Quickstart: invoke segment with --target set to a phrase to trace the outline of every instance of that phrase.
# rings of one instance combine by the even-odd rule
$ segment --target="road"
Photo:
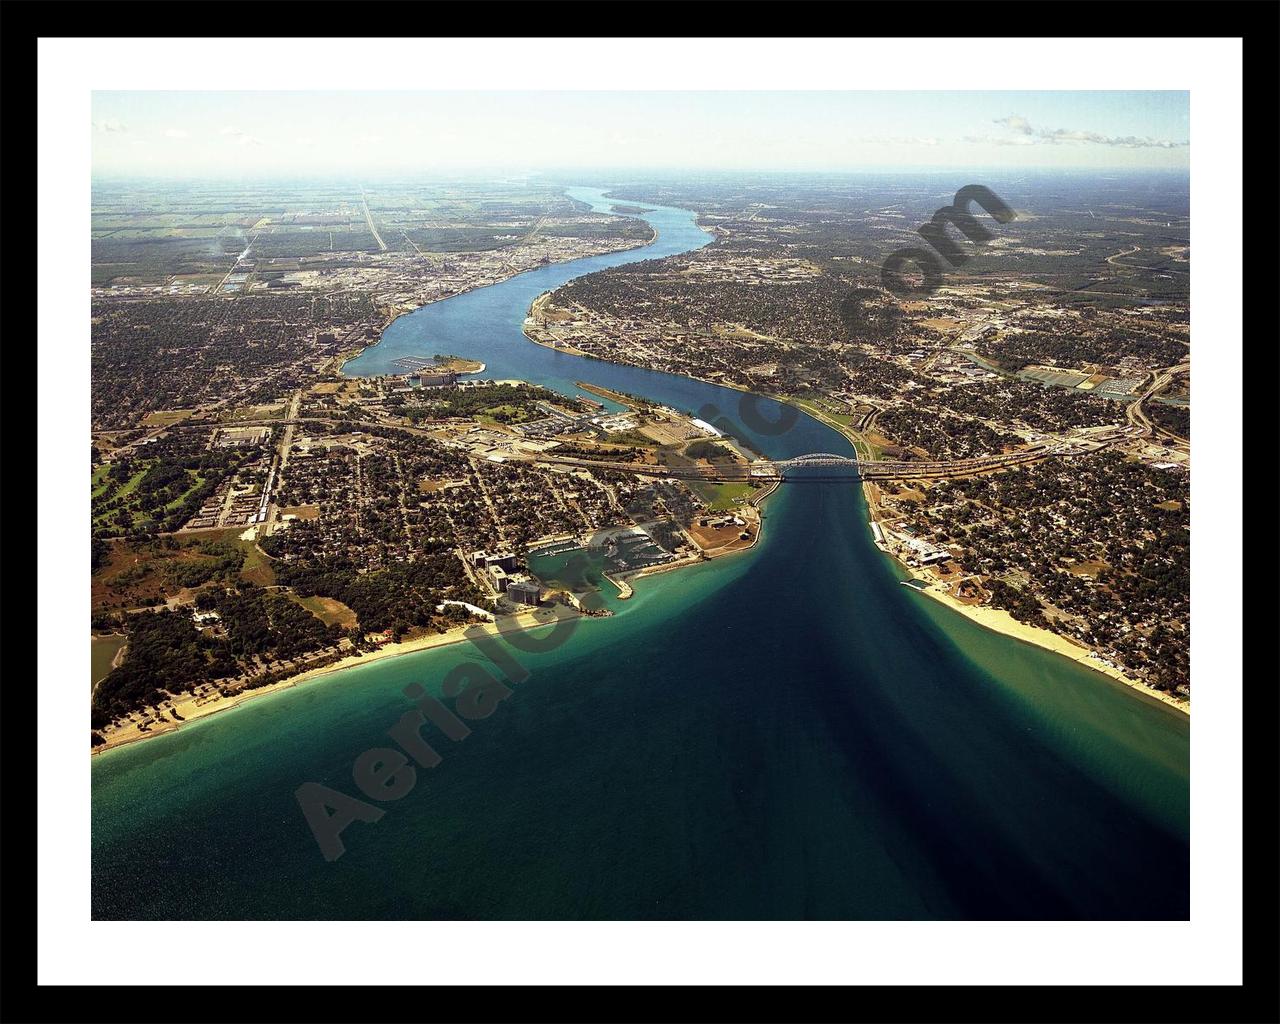
[[[256,241],[259,234],[255,232],[245,249],[238,256],[231,267],[217,285],[216,285],[209,290],[208,294],[220,294],[229,277],[234,273],[236,268],[250,253],[253,245]]]
[[[1189,361],[1156,371],[1148,388],[1125,410],[1129,427],[1040,441],[1017,450],[958,460],[916,461],[858,459],[857,470],[863,480],[939,479],[970,476],[1057,457],[1071,457],[1093,452],[1130,437],[1134,427],[1147,438],[1159,431],[1146,414],[1143,404],[1178,376],[1189,371]],[[536,464],[567,466],[640,475],[723,482],[750,480],[756,482],[823,479],[821,475],[788,473],[790,467],[763,460],[756,463],[716,467],[678,467],[562,457],[546,454],[526,454],[512,451],[507,458]],[[353,429],[383,428],[418,436],[437,436],[424,428],[375,420],[356,420],[300,415],[302,391],[293,394],[285,419],[236,421],[239,427],[260,423],[285,426],[275,463],[280,474],[284,471],[297,423],[316,422]],[[857,443],[863,439],[857,429],[841,425],[815,408],[805,410]],[[275,503],[269,505],[265,533],[269,533],[279,514]],[[880,410],[870,409],[861,417],[858,425],[864,429],[872,423]],[[849,478],[848,464],[840,464],[840,479]],[[177,429],[198,424],[181,422],[168,429]]]
[[[1117,260],[1126,256],[1135,254],[1141,251],[1141,246],[1134,246],[1133,248],[1113,254],[1112,256],[1106,258],[1106,262],[1115,266]]]
[[[513,255],[519,248],[532,243],[538,232],[544,225],[547,219],[546,214],[539,218],[530,231],[517,242],[507,247],[507,251]],[[513,277],[518,271],[512,267],[510,255],[503,261],[502,272]]]
[[[1045,440],[1018,450],[966,459],[937,461],[878,461],[858,460],[858,470],[863,479],[911,479],[956,477],[988,472],[1054,457],[1069,457],[1099,450],[1124,437],[1121,427],[1111,431],[1081,436]],[[544,465],[565,465],[588,469],[619,471],[644,476],[670,477],[718,482],[744,481],[819,480],[821,476],[786,477],[784,472],[767,460],[750,465],[736,464],[730,467],[697,466],[679,467],[552,456],[546,453],[526,454],[511,452],[509,459]],[[419,436],[434,437],[432,432],[422,428],[373,420],[353,420],[296,415],[296,399],[286,420],[243,420],[236,423],[241,426],[256,424],[284,425],[291,441],[293,424],[302,423],[324,423],[352,429],[383,428]],[[1171,373],[1185,367],[1176,367],[1160,373]],[[169,429],[180,429],[185,424],[177,424]],[[1154,384],[1147,395],[1158,389]]]
[[[1148,416],[1145,409],[1146,402],[1169,385],[1175,376],[1184,375],[1190,371],[1189,361],[1155,371],[1152,382],[1137,399],[1124,410],[1129,423],[1142,429],[1145,436],[1151,436],[1156,433],[1165,433]]]
[[[268,478],[269,484],[273,482],[277,493],[283,481],[283,474],[288,462],[288,455],[292,445],[303,393],[300,389],[293,395],[284,421],[285,426],[277,452],[274,476]],[[261,535],[266,536],[270,534],[279,515],[279,507],[276,501],[270,499]]]
[[[368,205],[364,189],[362,187],[361,192],[362,204],[368,228],[373,236],[379,247],[380,251],[386,252],[388,248],[375,226]]]

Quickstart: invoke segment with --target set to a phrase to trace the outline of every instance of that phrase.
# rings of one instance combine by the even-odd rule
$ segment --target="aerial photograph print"
[[[91,906],[94,920],[497,920],[1186,921],[1190,914],[1190,105],[1187,91],[616,92],[102,91],[92,93],[91,316],[90,616]]]

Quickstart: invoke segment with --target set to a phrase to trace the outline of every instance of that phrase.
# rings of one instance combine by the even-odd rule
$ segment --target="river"
[[[326,863],[300,811],[293,790],[313,780],[358,797],[351,765],[411,707],[400,689],[414,681],[437,693],[444,674],[458,664],[490,664],[467,643],[350,669],[93,759],[93,910],[95,918],[386,919],[802,919],[1185,919],[1189,913],[1189,719],[1065,658],[993,633],[899,584],[900,573],[872,543],[861,489],[850,481],[784,485],[767,501],[764,537],[752,552],[643,580],[612,618],[582,621],[568,642],[544,653],[514,653],[529,675],[462,743],[438,742],[443,760],[375,823],[354,823],[344,833],[345,855]],[[698,248],[711,240],[688,211],[644,205],[658,238],[644,248],[549,266],[408,313],[344,370],[353,376],[385,373],[399,356],[447,353],[481,359],[489,377],[526,379],[570,394],[578,379],[733,423],[767,457],[852,450],[843,436],[803,414],[788,431],[758,433],[738,421],[739,393],[688,379],[574,356],[529,343],[520,327],[533,298],[585,273]],[[569,190],[601,211],[613,202],[594,189]]]

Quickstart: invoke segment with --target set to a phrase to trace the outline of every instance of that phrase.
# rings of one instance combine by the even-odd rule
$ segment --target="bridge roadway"
[[[1069,439],[1047,439],[1013,451],[964,459],[937,461],[916,461],[866,460],[826,453],[813,453],[782,460],[759,460],[748,465],[678,467],[593,461],[541,454],[532,458],[539,463],[555,463],[590,468],[613,469],[634,474],[704,480],[713,482],[770,481],[817,481],[853,478],[848,472],[829,474],[807,472],[799,474],[793,470],[856,469],[858,478],[866,480],[941,479],[995,471],[1052,457],[1070,457],[1097,451],[1131,435],[1134,428],[1121,427],[1092,433]]]
[[[1085,446],[1076,446],[1055,442],[1041,442],[1016,451],[968,459],[943,461],[871,461],[823,453],[815,453],[783,460],[760,460],[749,465],[680,467],[599,461],[542,454],[532,457],[536,462],[613,470],[642,475],[702,480],[710,482],[777,481],[817,481],[853,478],[852,473],[798,473],[794,471],[815,469],[854,470],[862,480],[945,478],[993,471],[1054,456],[1067,456],[1096,450],[1115,438],[1099,437]]]
[[[855,470],[862,480],[927,479],[954,477],[998,470],[1055,456],[1073,456],[1097,450],[1126,435],[1125,429],[1094,433],[1072,441],[1045,440],[1015,451],[967,459],[938,461],[870,461],[827,453],[812,453],[781,460],[758,460],[752,463],[727,466],[672,466],[584,459],[543,453],[513,454],[512,458],[544,465],[563,465],[589,469],[610,470],[638,475],[718,482],[818,481],[853,478],[850,473],[787,473],[799,469]],[[272,425],[289,426],[301,423],[322,423],[350,428],[382,428],[428,437],[435,436],[423,428],[373,421],[355,421],[327,417],[297,416],[280,419],[246,419],[222,426]],[[169,427],[175,429],[212,426],[207,422],[189,420]]]

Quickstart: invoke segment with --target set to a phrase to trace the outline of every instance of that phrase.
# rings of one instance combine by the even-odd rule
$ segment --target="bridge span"
[[[1052,457],[1069,457],[1099,450],[1125,435],[1120,431],[1072,440],[1046,440],[1012,451],[970,458],[939,461],[911,460],[869,460],[823,452],[811,453],[777,460],[760,459],[748,464],[672,466],[625,462],[605,462],[544,454],[533,457],[532,461],[620,471],[633,474],[712,482],[827,481],[835,479],[890,480],[951,478],[996,471]]]
[[[533,454],[511,452],[510,459],[547,465],[561,465],[647,476],[718,482],[818,482],[826,480],[882,480],[943,479],[996,471],[1052,457],[1070,457],[1090,453],[1144,432],[1137,426],[1129,425],[1100,429],[1090,428],[1074,436],[1049,438],[1012,451],[969,458],[940,461],[890,460],[868,460],[826,452],[808,453],[783,459],[761,459],[748,463],[675,466],[578,458],[545,453]],[[434,436],[425,428],[387,422],[294,415],[281,419],[247,419],[234,421],[236,426],[262,425],[281,426],[308,423],[321,423],[348,428],[374,428],[389,429],[425,437]],[[172,425],[169,429],[210,428],[210,422],[190,420]]]

